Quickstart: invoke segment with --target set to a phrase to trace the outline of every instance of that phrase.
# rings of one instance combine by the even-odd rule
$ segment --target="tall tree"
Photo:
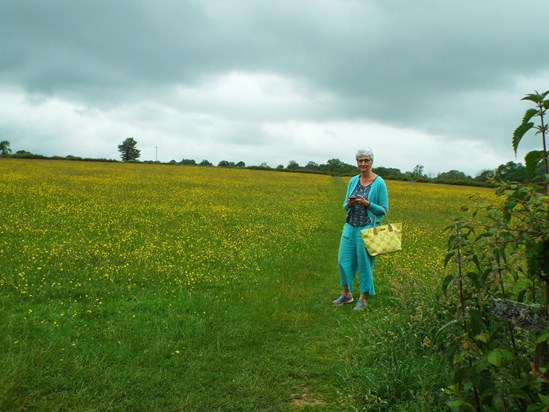
[[[455,170],[451,170],[447,172],[443,172],[438,174],[436,179],[439,180],[462,181],[464,181],[471,178],[463,173],[463,172]]]
[[[288,164],[287,169],[290,170],[298,170],[300,167],[298,163],[294,160],[291,160]]]
[[[319,170],[319,165],[313,161],[309,161],[305,167],[303,167],[307,170]]]
[[[0,141],[0,156],[2,156],[10,154],[11,152],[10,146],[10,142],[6,140],[4,141]]]
[[[496,175],[499,180],[504,181],[509,181],[520,182],[524,183],[526,180],[526,167],[520,163],[516,163],[510,160],[508,163],[500,165],[496,170]]]
[[[486,169],[482,171],[474,178],[475,181],[482,182],[487,182],[495,176],[495,170],[487,169]]]
[[[414,178],[419,178],[424,176],[423,174],[424,166],[422,165],[416,165],[413,169],[411,173]]]
[[[397,180],[402,179],[404,178],[404,174],[397,168],[389,168],[381,166],[379,167],[375,167],[374,166],[373,171],[380,176],[385,179],[390,179]]]
[[[137,160],[140,156],[140,150],[136,149],[137,142],[131,137],[124,139],[122,144],[118,146],[118,149],[121,154],[122,161],[128,161]]]

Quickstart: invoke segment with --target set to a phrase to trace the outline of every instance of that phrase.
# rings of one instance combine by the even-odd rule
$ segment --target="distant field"
[[[261,265],[288,254],[294,237],[302,237],[322,225],[323,204],[327,203],[333,179],[327,177],[194,167],[94,163],[38,162],[8,162],[2,164],[3,232],[7,237],[4,252],[10,262],[12,276],[2,280],[22,295],[40,295],[44,289],[77,288],[112,283],[129,290],[154,283],[167,289],[180,288],[191,290],[200,284],[227,283],[241,276],[256,277],[269,268]]]
[[[344,214],[341,208],[346,179],[319,175],[187,166],[0,159],[0,321],[3,331],[0,335],[0,410],[312,410],[429,410],[442,405],[440,388],[447,372],[429,344],[430,300],[439,288],[447,235],[442,230],[472,193],[490,195],[490,189],[388,181],[391,220],[404,222],[404,251],[376,260],[377,293],[364,313],[353,313],[351,308],[331,308],[330,301],[338,295],[337,248]]]

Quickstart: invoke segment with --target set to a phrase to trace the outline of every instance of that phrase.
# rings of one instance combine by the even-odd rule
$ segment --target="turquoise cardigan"
[[[369,226],[373,226],[374,219],[375,217],[378,223],[382,221],[389,209],[388,194],[385,182],[379,175],[373,181],[368,197],[368,199],[371,203],[367,210],[371,223]],[[358,184],[359,183],[360,175],[358,175],[351,178],[348,185],[345,199],[343,204],[343,208],[347,213],[349,210],[347,203],[348,199]]]

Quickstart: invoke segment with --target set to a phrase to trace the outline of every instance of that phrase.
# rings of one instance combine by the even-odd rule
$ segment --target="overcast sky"
[[[523,162],[526,151],[540,148],[540,139],[531,132],[523,138],[516,160],[511,145],[512,133],[531,104],[520,100],[526,94],[549,89],[548,0],[94,0],[0,0],[0,140],[10,140],[12,151],[27,150],[36,154],[121,159],[117,147],[127,136],[136,139],[142,160],[178,161],[182,159],[207,160],[216,165],[222,160],[258,165],[264,162],[273,167],[294,160],[304,167],[310,160],[320,164],[334,157],[352,164],[357,147],[371,147],[375,154],[375,166],[396,167],[406,172],[421,164],[429,175],[456,169],[472,175],[510,161]]]

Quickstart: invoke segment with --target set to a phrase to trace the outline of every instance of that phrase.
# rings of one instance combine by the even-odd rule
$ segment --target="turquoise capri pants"
[[[341,286],[347,285],[350,291],[354,291],[354,282],[357,270],[359,274],[359,281],[360,293],[367,293],[371,295],[375,295],[373,279],[373,272],[375,257],[369,255],[367,252],[360,235],[360,230],[371,226],[357,227],[345,223],[340,242],[338,257],[338,261],[340,276],[340,282]]]

